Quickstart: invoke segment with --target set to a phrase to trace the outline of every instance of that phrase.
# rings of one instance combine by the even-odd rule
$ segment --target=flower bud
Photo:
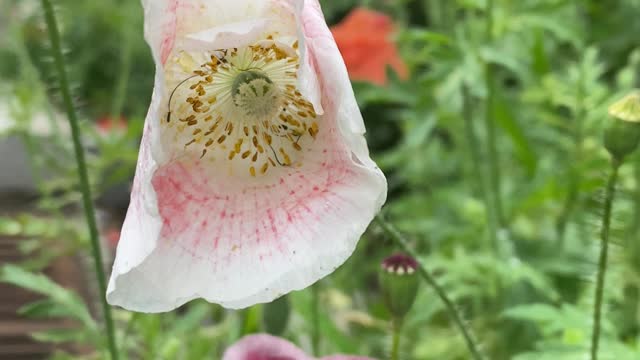
[[[286,329],[288,322],[290,310],[290,305],[288,297],[286,295],[277,299],[270,303],[265,304],[263,308],[263,325],[266,332],[273,335],[282,335]]]
[[[417,273],[418,264],[416,260],[409,256],[404,254],[399,253],[386,258],[382,263],[380,275],[380,284],[385,302],[391,314],[398,319],[402,319],[411,308],[415,300],[419,284]]]
[[[622,161],[628,155],[634,152],[640,144],[640,91],[635,91],[613,104],[609,109],[609,115],[616,118],[605,127],[604,142],[605,147],[617,161]]]

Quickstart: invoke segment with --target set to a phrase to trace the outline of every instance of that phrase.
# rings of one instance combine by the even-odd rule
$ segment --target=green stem
[[[312,335],[311,333],[312,341],[312,351],[314,356],[318,356],[319,354],[320,331],[319,328],[319,317],[320,311],[319,307],[320,287],[319,283],[315,283],[311,288],[312,292],[312,301],[311,305],[312,309]]]
[[[480,147],[478,139],[474,130],[473,121],[473,106],[471,96],[468,88],[465,84],[462,88],[463,98],[463,116],[465,127],[465,134],[467,142],[469,145],[469,152],[471,157],[472,167],[472,176],[470,177],[480,193],[486,209],[487,223],[489,227],[489,235],[491,246],[497,250],[497,222],[495,218],[495,213],[491,209],[491,201],[489,197],[484,174],[480,165],[482,161],[480,154]]]
[[[496,125],[493,116],[495,92],[493,65],[488,61],[485,66],[485,78],[487,94],[485,114],[485,124],[487,136],[487,146],[488,164],[490,172],[490,180],[491,196],[496,220],[499,227],[505,226],[501,196],[501,175],[499,165],[499,157],[497,149]],[[487,41],[490,45],[493,41],[493,0],[487,0],[486,11],[486,31]]]
[[[621,162],[614,159],[612,162],[612,170],[607,183],[605,196],[604,211],[602,219],[601,240],[601,247],[598,265],[597,279],[595,293],[595,302],[593,318],[593,326],[591,348],[591,360],[597,360],[601,325],[601,316],[606,272],[607,268],[608,254],[608,249],[613,202],[615,195],[615,187]]]
[[[97,227],[95,212],[93,204],[87,169],[81,140],[77,114],[74,109],[61,48],[60,36],[51,0],[42,0],[42,4],[50,38],[55,65],[64,103],[71,129],[78,170],[78,174],[81,188],[86,219],[89,230],[92,254],[94,261],[95,269],[106,328],[108,347],[112,360],[118,359],[114,327],[110,309],[106,299],[106,279],[103,267],[103,263]]]
[[[635,310],[636,310],[635,314],[636,324],[640,324],[640,295],[639,298],[635,305]],[[640,326],[635,329],[637,329],[636,336],[636,343],[640,343]],[[640,292],[640,289],[638,289],[636,290]]]
[[[634,236],[640,232],[640,163],[636,163],[634,166],[634,172],[637,188],[635,192],[634,201],[634,212],[635,214],[631,229],[631,235]]]
[[[392,322],[392,341],[391,360],[398,360],[400,359],[399,355],[400,349],[399,343],[400,345],[401,325],[401,321],[398,319],[393,319]]]
[[[418,254],[410,247],[407,239],[391,224],[384,220],[382,216],[378,214],[375,219],[387,235],[404,251],[419,262],[418,272],[421,276],[434,290],[444,304],[447,311],[462,335],[471,354],[474,360],[480,360],[484,359],[475,340],[471,329],[465,323],[463,317],[453,302],[448,296],[443,288],[439,285],[435,279],[426,269],[419,259]]]

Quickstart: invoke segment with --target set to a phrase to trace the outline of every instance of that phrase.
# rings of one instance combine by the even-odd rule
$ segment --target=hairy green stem
[[[485,115],[485,123],[487,139],[487,151],[489,171],[489,182],[491,190],[492,207],[498,226],[503,228],[505,225],[501,195],[501,174],[499,166],[499,155],[497,149],[497,144],[496,125],[494,119],[493,112],[495,97],[495,90],[493,64],[488,61],[485,65],[485,80],[487,93]],[[493,0],[487,0],[486,11],[486,31],[487,41],[490,45],[493,41],[493,29],[494,25],[493,14]]]
[[[486,209],[487,223],[489,227],[489,237],[491,246],[497,250],[497,222],[495,218],[495,212],[491,210],[491,201],[489,197],[484,174],[480,165],[482,161],[480,154],[480,147],[478,139],[473,127],[473,107],[471,95],[467,86],[462,86],[463,102],[463,117],[465,128],[465,134],[469,149],[472,164],[472,174],[471,178],[480,193]]]
[[[77,115],[74,108],[61,47],[60,36],[51,0],[42,0],[42,4],[50,38],[55,66],[65,107],[70,125],[77,164],[79,179],[87,225],[89,229],[91,247],[95,268],[95,273],[98,283],[108,343],[108,348],[112,360],[117,360],[118,358],[113,321],[110,308],[106,300],[106,279],[103,267],[103,262],[94,207],[91,192],[87,168],[84,155]]]
[[[612,170],[607,182],[605,196],[604,210],[602,219],[601,240],[601,246],[598,265],[597,279],[595,293],[595,303],[593,317],[593,325],[591,347],[591,360],[597,360],[600,336],[603,298],[608,257],[608,250],[612,210],[615,193],[615,189],[620,165],[620,161],[614,159],[612,162]]]
[[[410,247],[409,242],[393,225],[388,222],[379,214],[374,218],[387,235],[404,251],[419,262],[418,272],[423,279],[431,286],[444,304],[447,311],[463,337],[469,350],[474,360],[480,360],[484,359],[476,342],[471,329],[466,325],[462,315],[459,311],[456,306],[436,280],[423,265],[419,258],[417,253]]]
[[[636,187],[634,199],[634,213],[635,213],[632,224],[631,229],[631,235],[636,237],[640,230],[640,163],[634,163],[634,174],[636,182]]]
[[[399,355],[400,351],[401,324],[401,320],[396,318],[392,319],[392,339],[391,360],[398,360],[400,359]]]

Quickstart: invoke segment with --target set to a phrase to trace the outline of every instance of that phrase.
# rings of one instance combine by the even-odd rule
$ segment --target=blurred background
[[[365,121],[370,151],[390,182],[385,214],[411,241],[423,262],[457,303],[489,359],[583,360],[588,352],[603,188],[610,161],[601,141],[609,105],[640,84],[640,0],[324,0],[323,9],[346,62]],[[40,1],[4,0],[0,4],[0,359],[107,359],[99,307],[68,124],[62,108]],[[142,34],[143,15],[139,0],[55,0],[66,60],[85,142],[107,270],[112,260],[127,206],[142,128],[153,85],[154,65]],[[288,323],[276,332],[308,351],[323,355],[341,352],[387,359],[390,345],[389,315],[382,298],[378,281],[380,261],[397,250],[377,226],[372,225],[347,263],[314,287],[288,296]],[[273,329],[264,323],[271,309],[261,305],[236,313],[198,300],[168,314],[148,315],[115,310],[117,334],[122,355],[131,359],[219,359],[224,349],[244,335]],[[618,197],[615,203],[613,243],[606,288],[602,354],[610,360],[640,360],[640,164],[636,155],[621,168]],[[401,359],[447,360],[470,359],[464,343],[432,289],[423,284],[402,329]]]

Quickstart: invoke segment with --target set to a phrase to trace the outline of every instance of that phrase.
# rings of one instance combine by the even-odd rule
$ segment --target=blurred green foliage
[[[607,106],[640,83],[640,0],[494,0],[493,41],[487,41],[485,0],[323,0],[327,21],[338,23],[354,6],[365,5],[388,13],[398,24],[395,38],[412,75],[405,82],[392,75],[387,87],[355,82],[354,88],[366,122],[371,153],[389,179],[390,193],[385,215],[413,240],[424,262],[460,306],[490,359],[541,360],[585,359],[589,347],[600,198],[609,159],[601,144]],[[142,35],[142,10],[138,1],[110,0],[57,0],[67,59],[89,144],[92,178],[98,194],[103,195],[131,178],[137,154],[137,144],[153,84],[153,63]],[[39,113],[55,119],[59,105],[53,85],[43,21],[37,0],[4,0],[0,10],[0,54],[0,100],[9,104],[16,123],[3,132],[23,139],[36,169],[48,180],[39,182],[39,206],[58,223],[47,228],[66,234],[64,250],[86,251],[86,235],[62,216],[60,210],[78,203],[70,145],[55,131],[46,136],[34,134],[30,125]],[[343,352],[385,358],[389,350],[389,315],[385,310],[376,279],[379,261],[395,250],[378,228],[372,225],[348,263],[320,283],[321,311],[315,318],[311,290],[290,294],[291,314],[285,336],[309,349],[314,326],[320,331],[320,354]],[[213,359],[242,334],[261,330],[262,305],[243,312],[232,312],[197,301],[173,313],[158,315],[134,314],[118,310],[116,316],[122,353],[133,359]],[[637,155],[621,168],[620,195],[615,204],[614,243],[607,282],[602,359],[640,360],[640,160]],[[0,279],[45,294],[45,299],[22,309],[23,315],[74,318],[82,330],[33,336],[46,342],[81,341],[103,351],[104,341],[80,298],[36,273],[42,265],[4,266]],[[423,285],[403,328],[402,359],[469,359],[464,343],[431,290]],[[486,112],[497,123],[501,193],[507,226],[492,234],[488,222],[486,133],[481,123]],[[0,218],[0,234],[28,236],[24,251],[45,247],[52,234],[28,234],[40,218]],[[101,116],[126,117],[128,126],[125,132],[101,136],[92,124]],[[486,110],[485,64],[492,64],[495,84],[493,107]],[[59,353],[56,359],[72,358]]]

